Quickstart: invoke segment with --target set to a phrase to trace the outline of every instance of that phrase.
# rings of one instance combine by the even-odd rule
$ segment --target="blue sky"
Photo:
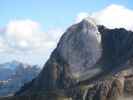
[[[31,19],[40,22],[44,28],[44,30],[48,30],[50,28],[56,27],[65,26],[69,25],[74,19],[79,12],[93,12],[103,8],[111,4],[116,4],[123,5],[129,8],[133,8],[132,3],[133,5],[133,1],[131,0],[0,0],[0,13],[1,11],[0,17],[1,21],[0,22],[0,26],[2,26],[6,24],[9,20],[18,19]]]
[[[0,0],[0,56],[0,63],[1,63],[13,60],[17,60],[34,64],[39,64],[43,65],[48,58],[51,52],[55,48],[58,41],[63,32],[65,31],[67,27],[79,21],[88,16],[90,16],[96,20],[98,24],[102,24],[110,28],[121,27],[123,27],[130,30],[133,30],[133,19],[132,21],[133,15],[133,1],[131,0]]]

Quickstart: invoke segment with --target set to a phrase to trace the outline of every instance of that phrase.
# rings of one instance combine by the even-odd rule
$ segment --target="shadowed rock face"
[[[86,19],[81,22],[77,24],[73,25],[64,33],[55,49],[52,53],[49,59],[46,63],[42,71],[37,78],[23,87],[22,88],[19,92],[16,93],[16,95],[20,95],[32,92],[33,91],[39,91],[44,90],[42,91],[63,90],[61,89],[65,90],[71,87],[77,83],[75,80],[75,74],[80,76],[82,74],[86,71],[93,69],[94,71],[95,67],[94,66],[100,57],[101,55],[101,49],[100,45],[99,36],[100,36],[96,25],[94,23],[93,24],[91,19]]]
[[[104,56],[108,59],[105,61],[109,60],[115,63],[120,63],[124,62],[125,64],[125,61],[131,59],[129,58],[133,57],[133,32],[129,31],[126,30],[122,28],[118,29],[108,29],[103,26],[100,26],[99,29],[100,34],[101,32],[102,40],[103,52]]]
[[[103,56],[104,62],[106,62],[107,66],[104,66],[105,69],[112,69],[118,71],[118,70],[115,69],[122,67],[121,68],[123,67],[119,65],[125,64],[129,59],[131,59],[133,56],[133,32],[129,31],[126,30],[122,28],[118,29],[107,29],[107,28],[103,26],[99,26],[98,29],[99,27],[99,31],[101,34],[102,40]]]
[[[110,80],[105,80],[102,82],[98,81],[96,85],[92,88],[88,90],[86,98],[86,100],[126,100],[126,97],[128,100],[132,100],[133,82],[132,71],[133,63],[132,65],[133,59],[132,61],[133,55],[133,32],[125,30],[126,29],[108,29],[103,26],[99,26],[99,32],[101,33],[102,41],[103,54],[101,60],[102,58],[102,63],[103,69],[107,73],[101,73],[105,76],[109,74],[109,73],[114,74],[122,71],[121,70],[125,71],[124,72],[122,76],[126,75],[126,77],[130,76],[129,77],[124,79],[124,82],[122,79]],[[100,78],[99,76],[97,79]],[[129,98],[127,97],[132,96]],[[95,81],[97,81],[96,79]]]
[[[96,66],[101,69],[101,72],[96,75],[96,74],[91,76],[93,77],[87,79],[80,82],[80,84],[85,84],[92,83],[92,81],[101,80],[107,75],[110,74],[115,74],[120,71],[127,68],[128,67],[127,64],[128,61],[133,58],[133,32],[127,30],[123,28],[117,29],[109,29],[103,26],[98,26],[98,29],[101,35],[101,41],[102,51],[102,55]],[[92,70],[93,69],[90,70],[90,74]]]

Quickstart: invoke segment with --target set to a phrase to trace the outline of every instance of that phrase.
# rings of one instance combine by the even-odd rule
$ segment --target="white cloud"
[[[3,38],[0,37],[0,52],[3,52],[5,50],[6,46],[5,46]]]
[[[0,41],[2,45],[2,41],[1,40],[4,40],[6,45],[10,46],[8,47],[16,50],[28,51],[29,49],[29,51],[41,48],[46,48],[44,49],[50,48],[54,48],[56,46],[57,42],[61,36],[63,31],[60,29],[59,28],[51,29],[47,32],[43,32],[41,27],[39,23],[31,20],[12,20],[14,21],[10,21],[6,26],[6,28],[4,34],[5,35],[0,36],[1,39]]]
[[[133,30],[133,10],[131,10],[123,6],[117,5],[111,5],[106,8],[100,11],[95,13],[92,15],[96,20],[98,24],[102,24],[110,28],[118,28],[123,27],[129,30]]]
[[[7,49],[8,51],[8,47],[7,44],[6,44],[4,39],[0,36],[0,53],[2,53],[6,51]]]
[[[94,12],[91,14],[90,14],[86,12],[87,13],[83,12],[85,13],[82,15],[81,13],[81,17],[82,19],[86,17],[87,16],[83,17],[83,16],[84,15],[88,15],[93,18],[95,19],[93,20],[95,20],[97,24],[104,25],[109,28],[125,28],[129,30],[133,30],[133,10],[127,8],[123,6],[119,5],[111,4],[113,5],[110,5],[107,7],[99,11],[95,12]],[[80,13],[77,18],[79,17],[80,19],[79,15],[80,17]]]
[[[35,48],[42,45],[37,45],[42,43],[44,43],[42,42],[47,41],[48,38],[46,33],[42,32],[41,29],[40,24],[34,21],[30,20],[13,20],[15,21],[11,21],[7,24],[5,34],[5,39],[6,39],[9,46],[13,48],[16,48],[24,50],[27,49],[31,49]]]
[[[23,20],[13,20],[8,23],[7,24],[4,29],[4,32],[1,28],[0,33],[2,33],[0,36],[0,53],[4,55],[11,56],[12,58],[19,57],[19,61],[20,60],[28,59],[34,61],[42,60],[45,62],[48,58],[53,49],[55,48],[58,41],[61,36],[63,31],[61,29],[57,28],[51,29],[47,32],[42,31],[41,25],[37,22],[32,20],[28,20],[27,19]],[[44,59],[39,59],[41,58],[43,58]],[[14,57],[12,56],[13,54],[14,56]],[[11,59],[10,57],[9,59]]]

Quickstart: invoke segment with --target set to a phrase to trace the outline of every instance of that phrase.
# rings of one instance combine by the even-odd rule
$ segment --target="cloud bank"
[[[57,28],[53,29],[51,29],[47,32],[44,32],[40,24],[40,23],[37,22],[32,20],[26,19],[22,19],[24,20],[15,20],[9,21],[5,27],[5,28],[1,29],[3,28],[0,29],[0,53],[2,54],[6,54],[6,56],[14,55],[15,57],[18,56],[19,56],[18,58],[26,58],[27,60],[26,55],[31,61],[33,58],[33,57],[37,59],[40,55],[40,59],[43,55],[44,57],[43,56],[44,63],[46,59],[47,59],[51,52],[56,46],[57,42],[59,39],[62,33],[63,33],[61,29]],[[21,59],[23,60],[25,59]]]
[[[40,24],[34,21],[30,20],[13,20],[15,21],[11,21],[7,24],[4,36],[4,38],[7,44],[10,48],[14,48],[20,50],[24,50],[22,51],[26,50],[26,51],[34,49],[43,48],[43,47],[50,48],[54,46],[55,44],[56,37],[50,38],[49,39],[50,32],[49,34],[45,32],[42,31]],[[51,35],[53,35],[52,33]],[[56,35],[58,35],[57,33]],[[56,31],[55,32],[56,34]]]
[[[87,17],[88,16],[93,17],[96,22],[96,23],[100,25],[104,25],[109,28],[126,28],[128,30],[132,30],[133,32],[133,10],[127,8],[123,6],[119,5],[111,4],[113,5],[110,5],[107,7],[99,11],[95,12],[94,12],[91,14],[87,13],[89,12],[83,12],[82,14],[82,12],[77,15],[77,17],[76,22],[77,20],[79,21]]]

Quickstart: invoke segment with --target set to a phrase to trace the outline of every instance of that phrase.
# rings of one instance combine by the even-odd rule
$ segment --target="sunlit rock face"
[[[94,23],[92,19],[88,18],[86,19],[85,19],[81,22],[72,26],[65,32],[60,41],[57,47],[57,52],[59,52],[61,57],[68,63],[73,74],[79,74],[79,75],[83,73],[88,70],[90,70],[88,69],[94,66],[94,65],[100,57],[101,55],[100,40],[100,35],[97,28],[96,24]]]
[[[21,90],[16,93],[16,95],[27,94],[25,93],[30,93],[33,91],[37,91],[44,90],[48,91],[49,90],[55,90],[64,89],[66,94],[68,88],[70,88],[74,85],[76,84],[75,75],[81,76],[84,73],[89,71],[89,74],[91,74],[86,77],[95,76],[95,74],[99,73],[100,70],[95,67],[94,66],[99,59],[101,55],[100,38],[100,36],[97,28],[95,23],[94,23],[92,19],[88,18],[80,22],[80,23],[73,25],[69,28],[67,30],[63,35],[60,40],[57,46],[53,52],[52,53],[49,59],[46,63],[43,69],[37,78],[23,87],[22,88]],[[70,92],[69,90],[69,94],[71,95],[75,92]]]

